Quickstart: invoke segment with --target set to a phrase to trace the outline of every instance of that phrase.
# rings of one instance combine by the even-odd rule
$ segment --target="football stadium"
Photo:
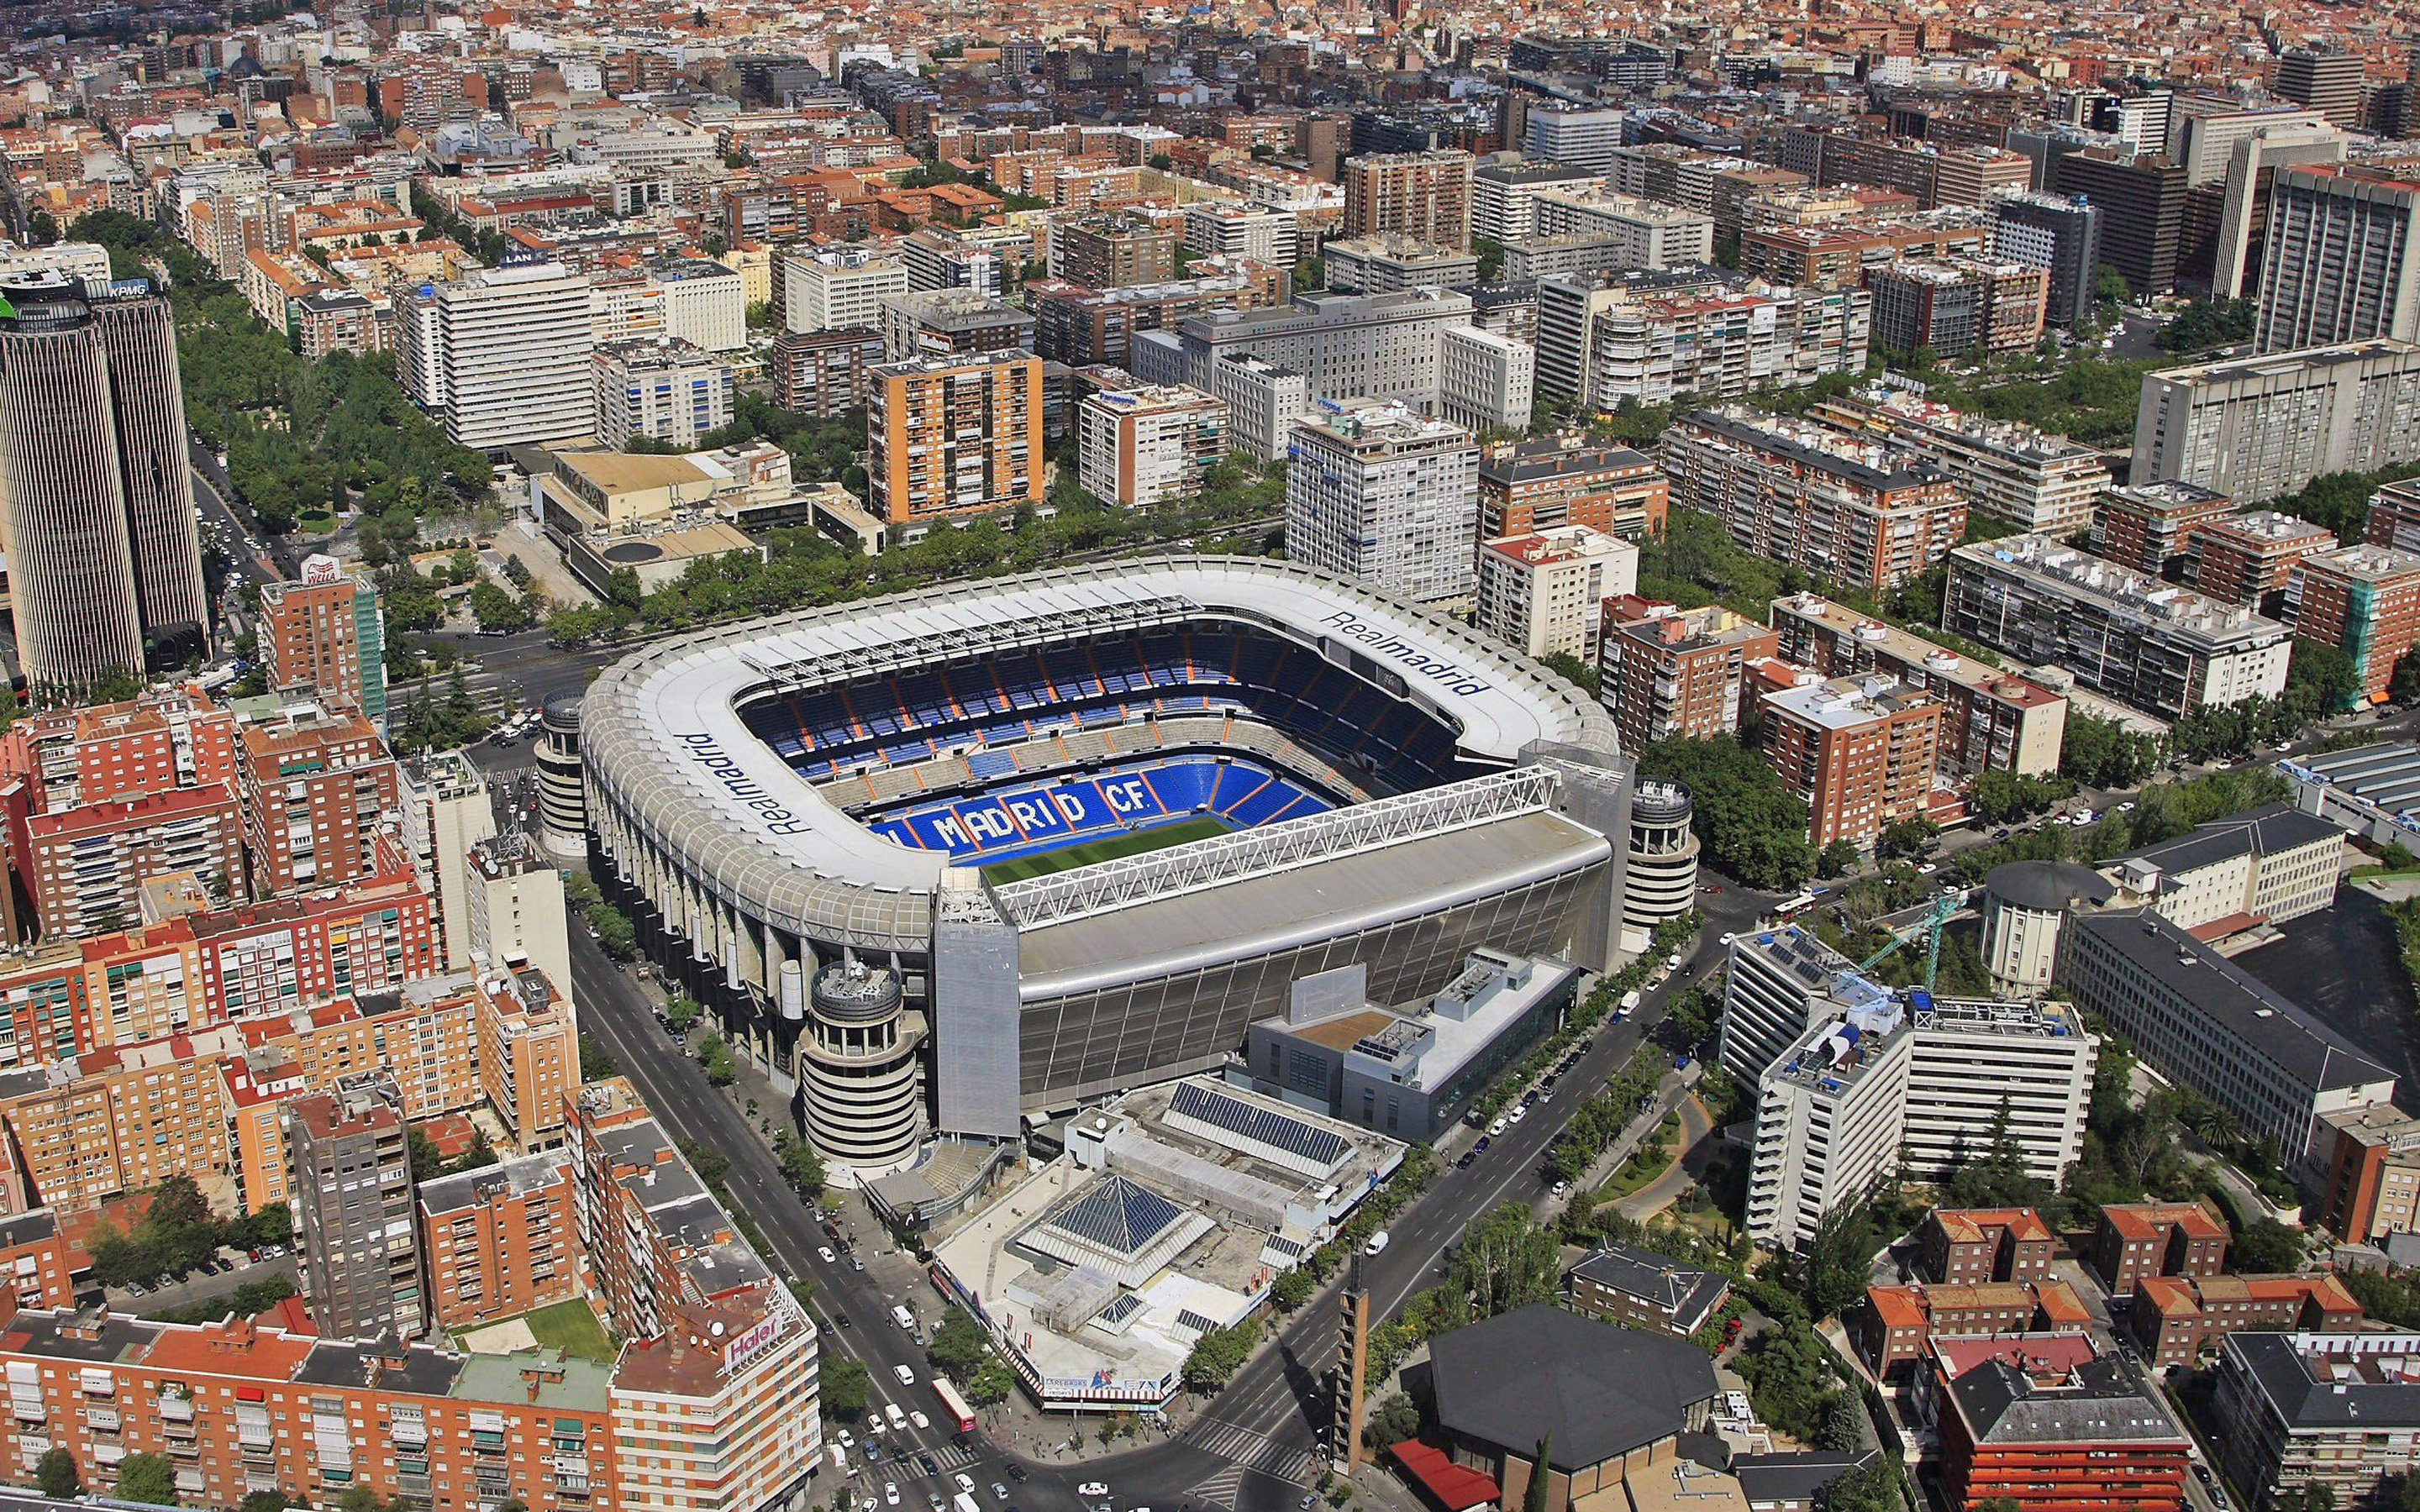
[[[1295,980],[1335,966],[1362,964],[1373,1001],[1406,1001],[1439,990],[1481,945],[1609,966],[1621,952],[1633,775],[1604,710],[1554,674],[1452,620],[1295,564],[1193,556],[1078,567],[799,612],[677,637],[643,648],[603,672],[582,702],[581,737],[591,824],[600,854],[660,953],[778,1076],[794,1074],[812,980],[835,964],[893,974],[922,1056],[925,1127],[994,1137],[1101,1094],[1224,1065],[1253,1020],[1285,1012]]]

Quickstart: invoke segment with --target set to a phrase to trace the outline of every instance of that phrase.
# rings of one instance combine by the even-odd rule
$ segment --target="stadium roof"
[[[1226,618],[1262,625],[1341,654],[1347,649],[1403,677],[1409,695],[1460,732],[1459,749],[1480,760],[1512,763],[1538,743],[1609,752],[1617,746],[1609,717],[1576,689],[1505,645],[1442,616],[1295,564],[1249,559],[1189,557],[1133,560],[932,590],[760,620],[663,640],[607,669],[582,703],[585,770],[651,844],[675,854],[707,891],[800,933],[921,949],[948,858],[899,845],[837,810],[744,723],[737,705],[768,695],[1007,647],[1074,639],[1117,626],[1185,618]]]

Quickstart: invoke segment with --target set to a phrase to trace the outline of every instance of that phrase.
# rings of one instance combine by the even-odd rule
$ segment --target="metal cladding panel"
[[[944,1133],[1011,1138],[1019,1132],[1019,951],[1017,932],[984,892],[944,892],[933,929],[932,992],[936,1030],[937,1127]]]

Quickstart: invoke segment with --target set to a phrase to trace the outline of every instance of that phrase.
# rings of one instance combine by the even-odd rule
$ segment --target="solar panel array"
[[[1275,1110],[1244,1102],[1196,1082],[1183,1082],[1176,1087],[1170,1106],[1171,1112],[1189,1117],[1226,1131],[1243,1139],[1330,1167],[1342,1160],[1351,1148],[1343,1137]]]
[[[1144,1307],[1142,1297],[1131,1292],[1124,1292],[1101,1311],[1092,1321],[1104,1327],[1113,1328]]]
[[[1125,1257],[1136,1256],[1181,1216],[1182,1210],[1164,1196],[1110,1174],[1068,1199],[1046,1221],[1065,1233]]]

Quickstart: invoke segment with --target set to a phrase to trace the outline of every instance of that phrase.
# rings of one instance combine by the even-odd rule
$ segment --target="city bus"
[[[937,1375],[931,1381],[932,1390],[941,1405],[943,1418],[952,1424],[956,1432],[970,1432],[975,1427],[975,1418],[970,1409],[959,1393],[945,1380]]]

